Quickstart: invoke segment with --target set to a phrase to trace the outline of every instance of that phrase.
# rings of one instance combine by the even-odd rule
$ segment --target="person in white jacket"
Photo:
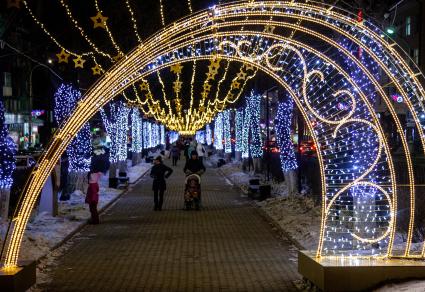
[[[203,161],[203,157],[206,155],[206,151],[203,145],[201,144],[203,143],[198,143],[196,149],[198,156],[198,157],[201,162]]]

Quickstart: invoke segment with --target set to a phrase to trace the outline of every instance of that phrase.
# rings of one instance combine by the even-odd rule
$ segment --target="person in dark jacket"
[[[198,155],[196,150],[191,152],[191,156],[189,160],[188,159],[183,169],[186,175],[194,174],[198,174],[200,175],[204,173],[206,169],[201,160],[198,159]]]
[[[172,157],[172,164],[173,166],[177,166],[177,161],[179,160],[180,156],[180,149],[176,146],[178,145],[173,145],[170,152],[170,156]]]
[[[154,205],[155,203],[154,211],[162,211],[163,199],[164,193],[166,189],[166,183],[165,179],[169,177],[172,174],[173,170],[167,166],[162,163],[162,158],[163,157],[159,156],[154,159],[154,166],[152,167],[150,175],[153,179],[153,186],[152,188],[154,192]]]

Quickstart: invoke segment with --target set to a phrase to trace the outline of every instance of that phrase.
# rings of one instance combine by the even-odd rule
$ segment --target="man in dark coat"
[[[166,189],[166,183],[165,179],[169,177],[172,174],[173,170],[167,166],[162,163],[162,158],[163,157],[159,156],[154,159],[154,166],[152,167],[150,175],[153,179],[153,186],[152,188],[154,192],[154,205],[155,203],[154,211],[162,211],[163,199],[164,193]]]
[[[198,155],[196,150],[191,152],[191,156],[190,159],[188,159],[183,170],[184,170],[185,174],[188,175],[192,174],[196,174],[200,175],[204,173],[206,169],[201,160],[198,159]]]

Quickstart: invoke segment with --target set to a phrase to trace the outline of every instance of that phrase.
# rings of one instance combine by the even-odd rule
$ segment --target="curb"
[[[81,224],[76,227],[73,231],[66,236],[59,242],[49,249],[49,251],[44,255],[35,260],[35,261],[37,265],[50,254],[50,253],[59,248],[72,238],[73,236],[79,232],[85,227],[89,224],[89,219],[86,220],[83,220]],[[100,216],[119,199],[125,194],[129,191],[127,189],[122,192],[100,209],[98,210],[99,216]],[[134,181],[135,182],[130,185],[133,185],[139,182],[150,170],[150,168],[149,167],[146,171],[141,174],[139,178]]]
[[[250,205],[256,208],[254,208],[258,213],[265,221],[273,226],[273,228],[277,230],[279,234],[280,235],[284,237],[292,243],[296,248],[300,250],[304,250],[305,249],[301,243],[290,235],[281,225],[264,210],[259,207],[256,203],[255,200],[251,199],[248,196]],[[233,186],[240,190],[243,194],[247,195],[249,193],[243,189],[227,176],[218,168],[217,172],[225,178],[230,182],[231,182]]]

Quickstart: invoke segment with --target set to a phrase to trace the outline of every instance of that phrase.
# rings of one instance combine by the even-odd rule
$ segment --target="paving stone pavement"
[[[288,241],[281,239],[255,207],[212,168],[208,168],[202,182],[202,193],[203,209],[199,211],[183,211],[183,188],[184,178],[181,164],[174,171],[168,182],[163,212],[154,212],[150,178],[146,176],[101,217],[101,225],[85,227],[73,240],[73,244],[63,256],[58,259],[58,264],[52,274],[52,281],[48,287],[42,287],[46,291],[297,291],[293,282],[301,277],[297,273],[294,249]]]

